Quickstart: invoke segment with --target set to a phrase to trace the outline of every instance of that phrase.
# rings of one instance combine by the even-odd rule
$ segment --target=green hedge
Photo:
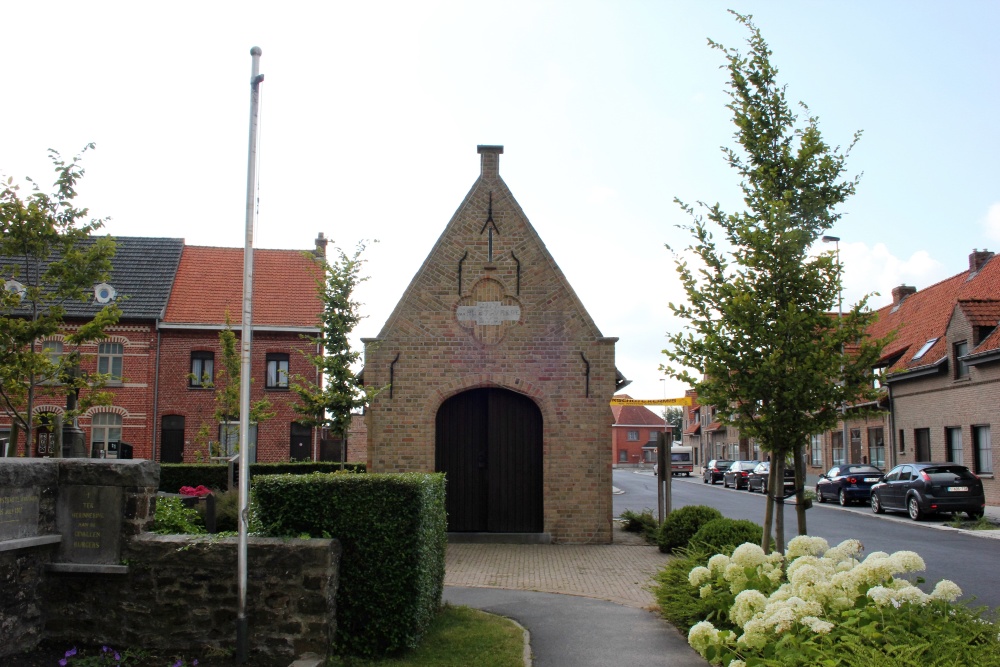
[[[169,464],[161,464],[161,470],[159,490],[170,493],[177,493],[182,486],[196,487],[201,484],[210,489],[226,490],[228,485],[228,464]],[[334,472],[340,470],[340,463],[336,462],[306,462],[254,463],[250,465],[250,474],[252,478],[258,475],[289,474],[307,474],[317,472]],[[344,463],[345,470],[356,472],[365,472],[367,466],[363,463]]]
[[[718,510],[709,506],[699,505],[692,505],[682,507],[673,511],[666,517],[657,534],[657,541],[660,551],[664,553],[671,553],[675,548],[687,546],[693,535],[704,525],[710,521],[724,517]]]
[[[329,474],[256,476],[252,488],[256,524],[266,536],[328,536],[340,540],[342,548],[339,582],[336,600],[337,628],[334,642],[337,653],[372,657],[416,646],[440,606],[444,580],[446,536],[445,483],[442,474]]]

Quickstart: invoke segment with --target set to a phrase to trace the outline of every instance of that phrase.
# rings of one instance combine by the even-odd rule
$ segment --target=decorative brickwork
[[[503,388],[531,398],[541,411],[544,531],[555,540],[575,543],[611,541],[611,398],[616,388],[614,338],[603,337],[499,175],[500,146],[479,146],[483,171],[430,253],[376,339],[365,339],[365,383],[385,387],[393,379],[392,391],[382,391],[367,412],[369,467],[374,472],[433,471],[436,465],[436,417],[441,404],[450,397],[475,388]]]

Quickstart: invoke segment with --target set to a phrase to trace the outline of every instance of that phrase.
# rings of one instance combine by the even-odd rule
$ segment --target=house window
[[[191,354],[191,360],[189,380],[189,386],[193,388],[204,388],[213,386],[214,374],[214,353],[205,351],[193,351]]]
[[[811,437],[811,465],[815,467],[822,467],[822,459],[823,439],[821,434],[816,434]]]
[[[639,441],[639,430],[628,430],[627,433],[627,441]]]
[[[843,432],[831,432],[832,452],[832,465],[841,465],[845,463],[844,455]]]
[[[905,453],[905,432],[902,428],[899,431],[899,453]]]
[[[930,438],[930,428],[914,429],[915,439],[915,451],[916,461],[931,461]]]
[[[63,342],[53,340],[51,341],[44,341],[42,344],[41,353],[45,356],[51,367],[41,381],[45,384],[58,384],[59,380],[58,371],[61,357],[63,353]]]
[[[989,424],[982,426],[973,426],[973,435],[975,459],[975,468],[977,473],[982,474],[993,474],[991,437]]]
[[[655,450],[645,449],[643,451],[643,457],[645,463],[651,464],[656,462],[656,454]]]
[[[945,427],[946,453],[947,461],[952,463],[963,464],[962,439],[962,433],[961,428],[957,427]]]
[[[628,459],[628,451],[622,448],[619,452],[618,462],[623,463],[627,463]]]
[[[872,368],[873,380],[873,388],[878,389],[883,386],[883,381],[886,368],[885,366],[881,366]]]
[[[965,378],[969,376],[969,367],[967,362],[962,360],[968,353],[968,345],[967,340],[954,344],[954,351],[956,364],[955,369],[955,375],[956,379]]]
[[[228,421],[219,423],[219,431],[220,455],[230,457],[239,452],[240,436],[240,425],[238,421]],[[249,435],[248,433],[249,461],[252,463],[256,462],[257,434],[257,424],[251,423]]]
[[[266,355],[266,389],[288,389],[289,359],[289,354],[281,354],[274,353]]]
[[[93,414],[91,421],[91,450],[97,457],[104,458],[108,450],[107,443],[117,443],[121,442],[122,420],[120,415],[106,412]]]
[[[121,382],[122,378],[123,344],[119,343],[109,343],[105,342],[98,345],[98,373],[108,375],[111,382]]]
[[[874,466],[885,469],[885,450],[884,433],[883,428],[878,427],[868,429],[869,456],[870,458],[869,463]]]

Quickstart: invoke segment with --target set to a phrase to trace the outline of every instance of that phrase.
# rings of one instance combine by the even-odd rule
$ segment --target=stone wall
[[[0,459],[0,659],[30,649],[46,638],[73,644],[112,644],[118,647],[170,649],[191,655],[211,649],[230,650],[235,648],[238,587],[236,538],[155,535],[147,532],[153,525],[160,466],[146,460],[41,459]],[[249,541],[247,625],[251,660],[255,665],[286,665],[302,652],[327,653],[335,628],[335,606],[340,548],[335,540],[285,540],[253,538]]]

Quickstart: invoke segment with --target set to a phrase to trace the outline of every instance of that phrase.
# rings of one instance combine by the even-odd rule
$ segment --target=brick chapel
[[[365,340],[365,384],[383,388],[367,411],[369,469],[374,472],[440,471],[446,474],[449,533],[496,533],[541,541],[606,544],[612,538],[611,456],[612,394],[626,382],[615,368],[615,338],[603,336],[498,173],[503,146],[479,146],[481,173],[405,291],[377,338]]]

